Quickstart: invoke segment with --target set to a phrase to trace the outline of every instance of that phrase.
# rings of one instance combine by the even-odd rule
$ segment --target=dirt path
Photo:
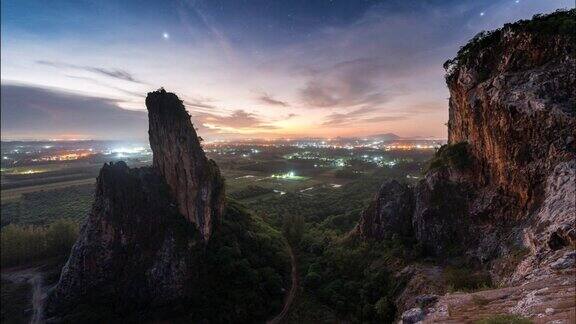
[[[6,273],[2,273],[2,278],[15,283],[22,283],[27,282],[31,287],[32,296],[31,303],[33,312],[30,321],[31,324],[37,324],[44,323],[44,309],[45,301],[47,296],[46,292],[46,288],[44,285],[44,278],[43,273],[36,268],[30,268]]]
[[[285,298],[284,304],[281,312],[271,320],[267,321],[267,324],[276,324],[281,323],[284,321],[297,292],[299,285],[298,275],[297,268],[296,259],[293,252],[291,245],[287,242],[288,252],[290,256],[291,262],[291,286],[289,291]]]

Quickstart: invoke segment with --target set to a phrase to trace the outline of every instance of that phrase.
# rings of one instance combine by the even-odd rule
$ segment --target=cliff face
[[[466,172],[467,180],[475,189],[469,212],[470,217],[483,220],[489,225],[517,224],[524,227],[524,244],[532,247],[533,251],[550,249],[557,250],[575,244],[576,238],[573,224],[574,208],[574,178],[576,153],[576,46],[573,29],[565,28],[566,24],[576,19],[576,11],[572,10],[517,23],[474,39],[460,51],[458,56],[446,65],[448,69],[447,82],[450,93],[448,133],[450,145],[466,141],[472,164]],[[535,243],[529,236],[540,236],[540,243]]]
[[[563,31],[563,25],[576,15],[573,10],[506,26],[500,30],[479,35],[461,49],[456,58],[447,62],[447,83],[450,93],[448,132],[449,145],[437,153],[425,178],[414,189],[415,208],[411,216],[414,235],[418,241],[427,245],[434,254],[444,254],[446,245],[455,244],[477,246],[484,244],[481,259],[489,258],[503,251],[486,240],[510,226],[519,225],[535,230],[543,207],[548,206],[552,191],[571,192],[569,179],[574,170],[573,164],[576,157],[576,94],[576,48],[573,31]],[[391,219],[380,207],[396,201],[393,195],[382,190],[374,204],[364,214],[361,221],[364,234],[381,228],[381,214]],[[572,230],[549,235],[566,246],[576,240]],[[544,216],[550,224],[562,218],[564,223],[571,208],[557,208],[555,213],[565,216]],[[403,232],[405,227],[389,227],[389,231]],[[495,248],[492,256],[486,255],[488,248]],[[370,237],[376,238],[386,236],[380,233]],[[570,203],[570,195],[566,194],[563,198]],[[551,183],[563,188],[551,189]],[[540,220],[539,230],[545,227]]]
[[[223,181],[218,168],[213,161],[207,159],[200,145],[199,139],[181,100],[174,94],[161,90],[150,94],[146,99],[146,105],[148,109],[150,146],[153,152],[153,167],[158,170],[165,180],[177,202],[180,213],[197,226],[204,239],[208,240],[212,232],[213,225],[222,216],[224,197],[224,190]]]
[[[370,205],[362,214],[358,228],[359,233],[363,238],[389,239],[394,235],[409,236],[412,232],[411,216],[414,209],[413,191],[408,186],[395,181],[391,181],[383,184]]]
[[[447,83],[450,93],[448,132],[449,143],[436,154],[424,179],[413,188],[414,210],[406,216],[412,221],[412,236],[433,256],[463,257],[491,272],[494,281],[510,285],[547,279],[575,268],[576,230],[574,224],[576,209],[576,51],[574,24],[576,9],[514,23],[496,31],[479,35],[460,50],[457,57],[445,63]],[[359,226],[364,237],[380,239],[405,231],[405,226],[382,228],[381,223],[403,223],[396,220],[401,211],[391,214],[381,207],[396,203],[395,195],[382,191],[362,217]],[[528,254],[508,272],[502,271],[501,261],[508,258],[514,249],[528,249]],[[532,316],[533,308],[521,314]],[[437,315],[445,321],[450,317]]]
[[[191,251],[195,249],[198,235],[193,227],[188,225],[179,213],[159,172],[152,168],[129,169],[124,162],[106,164],[101,170],[98,178],[94,204],[86,222],[83,226],[78,240],[74,246],[69,259],[62,271],[61,277],[51,297],[50,312],[65,314],[78,305],[94,303],[101,304],[103,300],[118,308],[123,308],[128,312],[144,305],[160,307],[176,300],[186,299],[190,293],[189,285],[193,285],[196,274],[194,255]]]
[[[195,292],[199,270],[199,256],[224,208],[223,182],[216,165],[205,157],[188,115],[178,98],[173,94],[161,90],[150,94],[146,100],[150,119],[150,141],[154,154],[154,166],[130,170],[124,162],[105,164],[98,177],[94,203],[68,261],[62,271],[61,277],[49,299],[48,312],[52,314],[68,314],[82,305],[106,304],[122,313],[129,313],[148,308],[158,308],[188,301]]]
[[[522,219],[525,213],[540,202],[546,177],[558,163],[573,158],[576,123],[574,118],[576,79],[575,43],[568,36],[555,33],[546,34],[509,27],[485,37],[483,41],[490,44],[476,49],[471,43],[456,60],[446,80],[450,91],[450,104],[448,130],[449,144],[467,142],[475,160],[474,181],[480,185],[491,185],[497,187],[516,200],[519,210],[508,216]]]

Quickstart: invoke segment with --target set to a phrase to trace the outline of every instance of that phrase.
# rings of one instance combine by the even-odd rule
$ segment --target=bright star
[[[480,12],[480,16],[484,16],[486,14],[484,12]]]
[[[519,3],[521,1],[519,0],[515,0],[515,3]]]
[[[162,34],[162,37],[165,39],[169,39],[170,37],[169,33],[165,32]]]

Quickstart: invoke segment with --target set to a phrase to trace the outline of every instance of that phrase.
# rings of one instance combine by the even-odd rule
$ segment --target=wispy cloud
[[[72,79],[83,80],[88,81],[101,86],[121,92],[128,95],[144,99],[146,96],[144,92],[140,92],[128,90],[123,88],[111,85],[105,82],[102,82],[96,79],[87,77],[70,75],[66,76]]]
[[[406,116],[399,115],[395,116],[374,116],[374,113],[378,111],[378,109],[371,107],[363,107],[349,112],[341,113],[335,113],[328,115],[325,119],[323,123],[324,126],[330,126],[334,127],[343,126],[347,126],[352,124],[363,123],[370,123],[390,121],[395,121],[402,120],[406,119]]]
[[[273,98],[271,95],[264,93],[257,98],[260,102],[265,104],[279,106],[286,107],[291,106],[285,101],[283,101]]]
[[[81,70],[90,72],[125,81],[133,82],[138,83],[143,83],[142,81],[138,80],[130,73],[124,70],[118,69],[111,69],[107,68],[90,66],[70,64],[67,63],[38,60],[36,63],[53,67],[58,68],[70,69]]]
[[[300,95],[305,104],[314,108],[349,107],[360,105],[378,105],[383,103],[388,100],[388,96],[377,82],[378,78],[382,72],[384,65],[376,59],[364,58],[350,61],[346,61],[335,64],[327,69],[319,70],[309,70],[311,76],[300,91]]]
[[[208,98],[204,98],[196,97],[191,98],[188,96],[184,101],[184,103],[188,110],[190,110],[194,112],[209,112],[214,110],[218,108],[215,105],[211,103],[213,100]]]
[[[219,115],[208,113],[202,113],[197,115],[196,118],[202,125],[210,129],[223,130],[229,131],[266,130],[278,129],[277,127],[268,123],[260,117],[252,113],[239,109],[234,111],[228,115]]]

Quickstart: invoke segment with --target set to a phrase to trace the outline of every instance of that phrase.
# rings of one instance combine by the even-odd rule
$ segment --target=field
[[[332,321],[347,315],[353,320],[368,319],[389,320],[395,313],[390,307],[389,294],[395,289],[383,267],[369,261],[383,257],[397,262],[399,255],[408,251],[399,241],[376,249],[377,257],[364,246],[339,244],[356,225],[363,209],[367,206],[383,181],[389,178],[412,184],[420,179],[434,150],[392,151],[371,148],[351,149],[280,146],[249,147],[237,146],[207,149],[208,156],[216,161],[225,179],[225,186],[230,205],[240,206],[259,216],[264,226],[284,237],[273,242],[288,241],[295,257],[299,285],[288,317],[294,322]],[[95,181],[102,164],[119,159],[100,156],[94,160],[34,162],[18,166],[3,164],[2,175],[0,224],[2,229],[2,300],[13,299],[9,307],[2,306],[2,318],[22,319],[22,309],[29,309],[30,288],[7,275],[15,267],[35,269],[51,262],[57,264],[54,268],[59,269],[65,261],[78,234],[80,226],[89,213],[93,202]],[[149,165],[151,157],[147,154],[127,161],[131,168]],[[349,284],[343,285],[339,277],[347,277]],[[45,275],[44,270],[26,275]],[[375,269],[367,274],[362,269]],[[223,222],[235,221],[233,216]],[[356,305],[353,309],[342,305]]]
[[[387,178],[396,178],[405,181],[415,181],[423,168],[431,152],[398,152],[394,153],[371,150],[363,150],[353,153],[340,149],[300,149],[292,147],[260,148],[258,154],[247,155],[242,152],[254,152],[254,150],[231,148],[208,152],[209,156],[217,161],[226,180],[226,189],[227,195],[262,213],[273,213],[286,201],[292,201],[293,207],[311,201],[316,205],[348,191],[348,187],[357,185],[354,193],[370,199],[378,183]],[[99,169],[107,160],[99,158],[88,160],[36,163],[14,167],[3,167],[1,196],[2,210],[0,219],[2,227],[9,224],[28,225],[47,225],[55,220],[63,218],[79,221],[86,216],[91,206],[95,182]],[[386,161],[397,161],[394,166],[384,166],[366,161],[366,154],[377,154]],[[127,161],[132,168],[147,165],[141,158]],[[334,208],[315,206],[320,209],[335,211]],[[354,206],[355,202],[348,199]]]

